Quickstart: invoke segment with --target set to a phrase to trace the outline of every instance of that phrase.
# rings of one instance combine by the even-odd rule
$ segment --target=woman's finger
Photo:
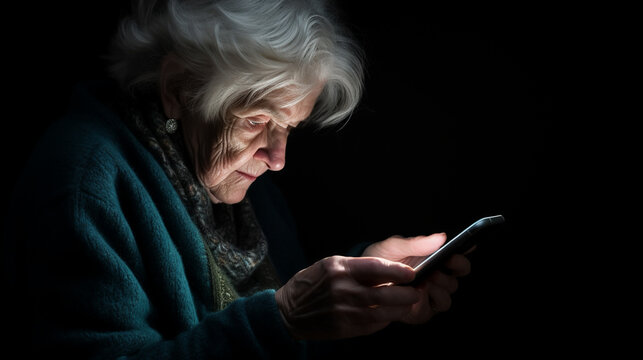
[[[450,295],[445,288],[438,286],[433,285],[429,285],[428,288],[429,304],[433,312],[436,313],[448,311],[450,309],[452,300]]]
[[[434,271],[428,278],[428,286],[440,287],[446,290],[448,294],[453,294],[457,290],[458,286],[458,281],[456,277],[452,275],[446,274],[440,271]]]
[[[366,323],[378,323],[380,324],[403,320],[412,310],[412,305],[404,305],[402,306],[373,306],[365,308],[354,318],[358,321],[363,321]]]
[[[350,303],[357,306],[374,306],[378,307],[385,306],[407,306],[412,305],[420,301],[420,292],[412,287],[406,286],[384,285],[385,286],[373,287],[359,287],[357,291],[356,289],[350,298]]]
[[[471,271],[471,263],[469,259],[465,255],[461,254],[456,254],[445,260],[444,267],[449,270],[450,274],[454,276],[460,277],[468,275]]]
[[[372,257],[349,258],[347,257],[343,259],[343,265],[347,272],[354,280],[363,285],[368,286],[374,286],[392,283],[408,283],[414,278],[415,274],[412,268],[401,263],[387,260],[382,258]]]

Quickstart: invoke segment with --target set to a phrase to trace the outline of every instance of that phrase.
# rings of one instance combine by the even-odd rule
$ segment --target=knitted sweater
[[[272,289],[226,303],[226,276],[209,259],[206,247],[181,200],[158,163],[115,114],[99,100],[101,89],[85,90],[75,93],[69,114],[53,124],[37,147],[17,189],[7,235],[13,243],[16,297],[13,310],[29,335],[29,352],[54,358],[169,359],[297,357],[303,350],[302,344],[292,339],[285,330]]]

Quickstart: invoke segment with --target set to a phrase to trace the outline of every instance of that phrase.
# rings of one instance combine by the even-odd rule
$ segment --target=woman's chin
[[[241,202],[244,198],[246,196],[247,188],[241,189],[235,189],[232,191],[228,191],[219,193],[215,193],[211,191],[209,195],[212,202],[216,203],[235,204]]]

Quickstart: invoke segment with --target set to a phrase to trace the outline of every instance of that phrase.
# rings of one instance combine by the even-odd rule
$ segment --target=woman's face
[[[318,87],[301,101],[291,107],[281,108],[277,107],[274,102],[269,100],[260,106],[240,110],[232,112],[233,119],[224,129],[222,138],[215,142],[212,151],[210,172],[200,174],[200,180],[209,189],[211,200],[217,203],[221,202],[230,204],[239,202],[243,199],[250,185],[261,175],[269,170],[278,171],[284,168],[287,137],[291,128],[295,127],[309,116],[322,89]]]

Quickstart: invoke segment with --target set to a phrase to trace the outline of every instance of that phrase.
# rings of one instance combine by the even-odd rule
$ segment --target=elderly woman
[[[324,2],[278,0],[140,1],[132,13],[121,22],[110,52],[112,80],[81,85],[74,94],[69,113],[53,125],[38,145],[17,190],[8,234],[15,246],[15,283],[22,285],[17,302],[27,314],[19,320],[28,324],[29,348],[36,355],[88,358],[239,358],[304,356],[307,342],[350,338],[374,333],[393,322],[422,323],[448,308],[459,276],[469,273],[469,263],[463,255],[450,258],[448,275],[438,271],[418,286],[404,286],[414,278],[414,270],[400,262],[406,257],[430,254],[445,241],[444,233],[410,238],[395,237],[372,243],[360,253],[324,258],[283,281],[278,276],[282,264],[272,262],[268,244],[275,240],[262,231],[247,192],[261,174],[284,169],[288,131],[299,126],[331,126],[347,118],[358,104],[362,86],[362,65],[357,46]]]

